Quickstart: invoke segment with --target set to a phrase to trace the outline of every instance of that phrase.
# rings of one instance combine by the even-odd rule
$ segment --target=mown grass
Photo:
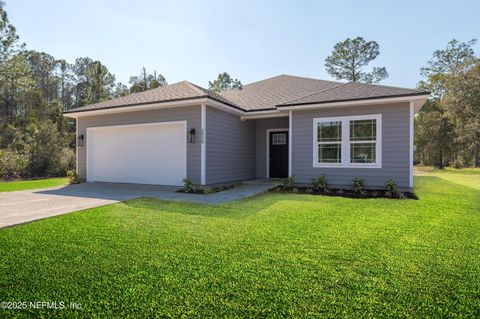
[[[212,206],[166,202],[150,199],[139,199],[62,216],[1,230],[2,256],[0,260],[0,299],[4,301],[63,301],[81,303],[82,310],[0,310],[0,317],[111,318],[200,317],[310,317],[343,318],[395,317],[406,318],[471,318],[480,317],[480,170],[430,172],[416,177],[416,192],[421,200],[357,199],[303,195],[268,194],[221,206]]]
[[[68,178],[49,178],[47,179],[26,180],[16,181],[12,181],[0,182],[0,192],[6,192],[26,190],[35,189],[45,188],[59,186],[68,184]]]

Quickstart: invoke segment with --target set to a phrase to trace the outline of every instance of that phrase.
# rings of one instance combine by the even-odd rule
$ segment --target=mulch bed
[[[401,195],[397,195],[397,196],[389,194],[386,190],[364,190],[361,194],[355,193],[348,189],[329,189],[328,192],[319,192],[307,187],[297,187],[290,190],[286,190],[279,186],[271,191],[278,192],[291,193],[304,194],[342,197],[362,199],[376,198],[399,199],[410,199],[419,200],[418,196],[412,192],[401,192]]]
[[[242,183],[236,183],[238,184],[234,184],[217,187],[209,188],[208,187],[204,188],[195,189],[195,192],[191,192],[187,194],[198,194],[202,195],[215,193],[223,191],[237,187],[243,185]],[[182,193],[186,193],[184,189],[180,189],[175,192]]]

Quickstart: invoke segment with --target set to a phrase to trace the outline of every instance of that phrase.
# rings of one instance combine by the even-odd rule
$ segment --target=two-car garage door
[[[151,184],[164,185],[182,185],[182,181],[186,176],[186,121],[169,122],[87,128],[87,181]]]

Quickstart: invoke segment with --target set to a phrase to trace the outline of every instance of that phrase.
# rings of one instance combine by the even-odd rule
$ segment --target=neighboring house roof
[[[149,104],[204,98],[209,98],[244,111],[274,110],[278,107],[306,104],[349,101],[380,98],[419,95],[428,95],[429,92],[413,89],[409,89],[353,82],[345,83],[285,75],[278,76],[245,85],[242,89],[232,89],[216,93],[186,81],[180,82],[114,99],[69,110],[63,113],[71,113]]]

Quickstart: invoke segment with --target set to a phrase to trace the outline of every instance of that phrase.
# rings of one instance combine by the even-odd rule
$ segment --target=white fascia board
[[[337,102],[281,107],[275,110],[260,110],[247,112],[209,98],[195,99],[167,102],[162,102],[151,104],[129,106],[78,112],[66,113],[62,114],[66,117],[75,119],[80,117],[95,116],[99,115],[149,110],[175,108],[179,107],[200,105],[204,103],[209,106],[240,116],[242,121],[243,120],[269,118],[284,117],[290,116],[287,111],[294,110],[303,110],[329,108],[333,108],[369,105],[405,102],[414,102],[415,107],[414,110],[416,114],[429,97],[427,96],[416,96],[412,97],[405,97],[378,99],[344,102]]]
[[[178,101],[166,102],[162,102],[150,104],[130,106],[101,109],[89,111],[84,111],[68,113],[63,114],[65,117],[74,118],[100,115],[117,113],[132,112],[147,110],[163,109],[180,107],[189,106],[200,105],[206,102],[207,98],[202,99],[194,99]]]
[[[286,106],[280,106],[278,110],[307,110],[312,109],[333,108],[359,106],[369,105],[386,104],[390,104],[403,102],[407,102],[418,101],[420,107],[427,100],[428,96],[418,96],[396,97],[392,98],[370,99],[353,101],[337,102],[325,103],[309,104]]]
[[[256,112],[252,114],[251,113],[247,115],[241,116],[241,120],[247,120],[258,119],[269,118],[288,117],[289,113],[285,111],[285,112],[274,110],[270,110],[272,111],[265,112],[259,113],[261,112]]]
[[[235,115],[239,115],[241,116],[246,114],[248,113],[244,111],[233,107],[223,103],[216,101],[217,100],[207,99],[209,100],[205,101],[206,105],[210,106],[210,107],[224,111]]]

